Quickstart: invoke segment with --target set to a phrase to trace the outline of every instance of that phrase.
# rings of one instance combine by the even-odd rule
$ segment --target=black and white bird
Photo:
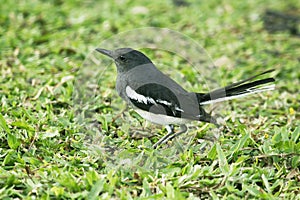
[[[170,140],[187,131],[186,123],[190,121],[201,121],[211,123],[217,125],[217,121],[209,114],[204,110],[202,106],[208,104],[233,99],[260,92],[271,90],[275,89],[274,78],[266,78],[254,81],[258,76],[272,72],[273,70],[266,71],[247,79],[207,93],[200,93],[188,92],[177,83],[166,75],[159,71],[149,58],[141,52],[130,48],[121,48],[114,50],[109,50],[97,48],[97,51],[113,59],[117,67],[117,72],[116,89],[120,97],[133,107],[137,113],[147,120],[156,124],[165,125],[168,133],[163,137],[153,146],[154,148]],[[174,133],[173,125],[180,125],[180,131]]]

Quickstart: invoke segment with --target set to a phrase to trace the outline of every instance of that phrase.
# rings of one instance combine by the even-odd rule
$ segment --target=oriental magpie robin
[[[164,143],[187,131],[186,123],[193,120],[211,123],[217,125],[217,121],[209,114],[204,110],[202,106],[208,104],[233,99],[247,95],[274,89],[276,85],[272,84],[275,80],[274,78],[266,78],[254,81],[252,80],[259,76],[271,72],[275,70],[266,71],[242,81],[231,84],[223,88],[217,89],[208,93],[199,93],[189,92],[184,89],[177,83],[157,69],[150,59],[141,52],[130,48],[122,48],[114,50],[109,50],[97,48],[97,51],[113,59],[117,67],[117,73],[116,89],[120,97],[133,107],[137,113],[147,120],[155,124],[166,125],[168,133],[157,142],[153,147],[155,148],[159,145]],[[180,125],[180,131],[175,133],[173,127],[174,123]]]

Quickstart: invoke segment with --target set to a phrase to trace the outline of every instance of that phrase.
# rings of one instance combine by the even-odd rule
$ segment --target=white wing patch
[[[163,104],[167,106],[171,106],[173,104],[169,102],[164,100],[158,99],[157,102]]]
[[[146,97],[142,95],[137,93],[129,86],[127,86],[126,89],[126,95],[131,99],[138,101],[140,103],[149,104],[147,103],[155,104],[156,104],[156,103],[154,99],[150,97]]]
[[[180,108],[177,106],[176,105],[175,110],[176,110],[180,112],[184,112],[184,110]]]
[[[172,106],[173,104],[172,103],[165,100],[158,99],[157,102],[163,104],[167,106]],[[184,110],[183,110],[179,107],[175,105],[175,110],[180,112],[184,112]]]
[[[126,89],[126,95],[131,99],[138,101],[139,103],[143,103],[147,105],[149,103],[156,105],[159,103],[163,104],[167,106],[171,106],[173,105],[172,103],[165,100],[159,99],[155,101],[153,98],[144,96],[144,95],[139,94],[135,91],[129,86],[127,86]],[[185,112],[181,108],[175,105],[175,110],[181,112]]]

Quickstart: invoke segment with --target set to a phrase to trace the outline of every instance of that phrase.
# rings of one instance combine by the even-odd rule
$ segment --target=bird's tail
[[[200,105],[203,105],[215,103],[238,98],[246,96],[252,94],[275,89],[275,83],[274,85],[275,79],[273,78],[266,78],[254,81],[252,80],[262,75],[275,71],[272,69],[267,71],[266,71],[256,75],[244,80],[234,83],[222,88],[220,88],[208,93],[196,93]]]

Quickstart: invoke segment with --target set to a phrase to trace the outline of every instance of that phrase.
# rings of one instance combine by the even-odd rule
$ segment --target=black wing
[[[214,118],[213,118],[199,105],[198,100],[196,94],[192,93],[180,94],[176,94],[170,89],[162,85],[154,83],[149,83],[151,84],[146,84],[134,90],[129,86],[126,87],[126,94],[132,104],[138,108],[152,113],[165,115],[179,118],[183,118],[193,120],[197,120],[217,124]]]
[[[164,86],[158,84],[152,83],[148,84],[146,84],[134,90],[129,86],[126,87],[126,94],[129,99],[133,105],[140,109],[157,114],[161,114],[180,118],[182,114],[183,111],[180,106],[180,103],[176,95],[168,88]]]

